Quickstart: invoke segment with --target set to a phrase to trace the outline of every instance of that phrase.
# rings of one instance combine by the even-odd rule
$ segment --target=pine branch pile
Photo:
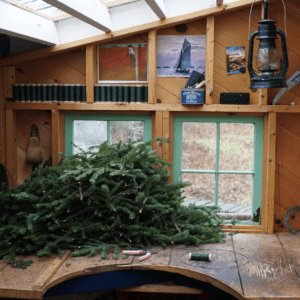
[[[153,141],[165,142],[160,138],[144,144],[129,141],[125,144],[118,144],[110,145],[103,143],[97,147],[93,147],[87,152],[71,156],[55,167],[37,168],[33,171],[29,179],[22,185],[7,192],[2,188],[0,195],[1,210],[0,247],[0,256],[12,262],[17,254],[27,254],[36,253],[40,256],[55,252],[61,254],[66,249],[73,249],[72,255],[95,255],[99,250],[105,259],[109,247],[115,247],[115,258],[118,258],[118,246],[138,244],[148,247],[158,245],[165,247],[171,244],[188,242],[194,244],[224,241],[217,207],[209,208],[190,205],[187,209],[181,205],[184,199],[181,189],[190,185],[186,183],[167,184],[169,177],[168,164],[150,150]]]

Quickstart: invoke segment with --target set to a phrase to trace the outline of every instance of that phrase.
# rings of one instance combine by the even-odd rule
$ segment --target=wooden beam
[[[206,65],[205,78],[209,86],[213,91],[213,78],[214,58],[214,24],[215,24],[214,20],[214,16],[208,16],[206,19]],[[213,96],[213,92],[207,87],[206,88],[205,99],[205,103],[208,104],[213,104],[214,102]]]
[[[163,19],[166,18],[165,9],[164,0],[145,0],[145,1],[157,16],[159,19]]]
[[[89,103],[93,103],[94,101],[94,87],[97,82],[97,46],[95,45],[90,45],[86,46],[86,102]]]
[[[11,4],[6,2],[0,1],[0,33],[6,34],[27,40],[33,41],[47,45],[55,45],[59,42],[57,29],[55,23],[52,21]]]
[[[226,7],[218,6],[213,7],[178,16],[168,18],[124,29],[117,30],[110,33],[106,33],[94,36],[88,38],[51,47],[48,48],[6,58],[0,61],[0,66],[14,65],[19,63],[31,61],[40,59],[60,53],[69,51],[75,49],[81,48],[89,44],[97,44],[109,41],[113,41],[130,36],[148,31],[154,29],[158,30],[159,29],[177,25],[185,22],[189,22],[203,18],[212,15],[216,15],[231,12],[245,8],[251,5],[254,1],[250,0],[239,0],[241,1],[236,1],[226,4]],[[262,3],[264,0],[256,0],[256,3]]]
[[[13,86],[15,83],[15,68],[13,67],[4,67],[4,79],[3,77],[4,86],[3,90],[4,98],[12,98],[13,96]]]
[[[97,0],[73,1],[75,0],[43,0],[46,2],[60,9],[82,21],[101,30],[105,32],[110,32],[112,28],[112,23],[110,15],[108,9],[104,4]]]
[[[6,150],[7,158],[6,156],[7,165],[6,163],[8,174],[9,186],[12,187],[16,187],[17,185],[17,153],[16,132],[16,112],[12,110],[6,110]]]
[[[59,114],[60,114],[58,110],[54,109],[51,110],[51,114],[52,134],[52,166],[56,166],[58,164],[59,158],[58,152],[60,151],[60,133],[59,129],[60,121]]]
[[[157,30],[150,30],[148,34],[148,103],[156,103],[156,84],[157,64]]]
[[[273,234],[274,222],[274,210],[275,188],[275,179],[276,157],[276,113],[270,113],[268,119],[268,139],[267,162],[267,233]]]
[[[11,110],[48,110],[55,109],[61,111],[65,111],[69,110],[76,111],[123,111],[131,112],[140,111],[146,112],[163,111],[193,113],[208,113],[241,114],[251,114],[276,113],[300,113],[300,105],[290,106],[292,105],[267,105],[263,106],[255,105],[224,105],[218,104],[197,106],[190,106],[178,104],[161,104],[139,103],[92,103],[69,103],[65,102],[51,103],[20,103],[7,102],[5,104],[5,108]]]

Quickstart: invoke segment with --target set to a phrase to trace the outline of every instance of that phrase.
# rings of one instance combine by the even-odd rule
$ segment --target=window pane
[[[232,123],[220,123],[220,141],[219,170],[233,170],[252,171],[253,169],[254,138],[254,124]]]
[[[197,170],[215,170],[216,152],[216,123],[183,122],[182,131],[182,169]]]
[[[105,121],[74,121],[74,144],[77,146],[74,146],[74,154],[76,154],[82,152],[80,149],[87,151],[89,147],[93,146],[98,145],[107,140],[107,122]]]
[[[144,122],[142,121],[111,121],[110,126],[111,124],[110,133],[111,144],[117,143],[121,140],[124,144],[127,140],[128,139],[137,140],[142,139],[140,140],[144,141]]]
[[[218,204],[221,208],[221,211],[231,212],[240,214],[243,213],[248,213],[251,219],[252,209],[252,199],[253,179],[253,175],[229,174],[219,174],[219,193]]]
[[[198,205],[202,205],[207,204],[214,205],[215,193],[215,175],[213,174],[206,174],[192,173],[194,174],[188,173],[183,173],[182,176],[182,181],[184,182],[189,181],[191,184],[191,186],[184,189],[184,193],[181,195],[185,196],[190,199],[194,199],[193,204],[194,202]],[[184,200],[188,201],[188,199]]]

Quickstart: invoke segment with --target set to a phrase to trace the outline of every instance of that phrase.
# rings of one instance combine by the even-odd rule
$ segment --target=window
[[[144,83],[147,82],[147,44],[143,43],[138,44],[104,44],[98,46],[98,83],[131,83],[140,82]]]
[[[241,220],[258,222],[261,209],[262,189],[263,149],[263,117],[241,116],[184,116],[174,115],[174,154],[173,177],[174,182],[183,181],[189,181],[192,185],[185,189],[183,195],[187,197],[186,201],[194,202],[198,205],[218,205],[225,216],[229,215],[233,218],[239,214]]]
[[[65,151],[67,156],[73,155],[82,151],[87,151],[89,147],[101,144],[102,142],[106,141],[110,144],[117,143],[120,141],[124,142],[128,139],[138,140],[140,139],[144,142],[150,141],[152,137],[152,119],[151,115],[132,115],[110,114],[97,114],[75,113],[70,113],[65,115]]]

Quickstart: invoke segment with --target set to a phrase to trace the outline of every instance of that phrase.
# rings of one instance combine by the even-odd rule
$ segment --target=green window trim
[[[190,173],[215,174],[215,206],[218,202],[218,186],[219,174],[249,174],[253,176],[252,205],[252,215],[256,213],[257,209],[261,209],[262,197],[262,185],[263,163],[263,140],[264,124],[263,117],[257,116],[218,116],[196,115],[174,115],[174,128],[173,126],[174,134],[174,140],[173,145],[174,149],[173,172],[173,182],[180,182],[182,173]],[[254,124],[254,140],[253,171],[223,171],[219,170],[219,160],[220,138],[220,123],[250,123]],[[183,122],[217,123],[216,152],[216,165],[215,170],[181,170],[182,154],[182,128]]]
[[[74,154],[74,148],[72,144],[74,141],[74,121],[140,121],[144,121],[144,142],[150,141],[152,138],[152,116],[149,114],[140,114],[142,115],[136,114],[132,115],[118,114],[113,114],[103,113],[99,114],[77,113],[65,113],[65,153],[67,157]],[[107,122],[107,140],[110,144],[110,122]]]

